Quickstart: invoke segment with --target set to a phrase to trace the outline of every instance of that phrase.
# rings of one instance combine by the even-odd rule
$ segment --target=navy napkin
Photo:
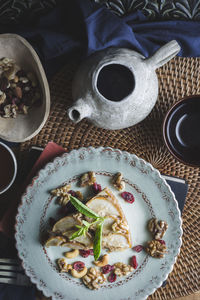
[[[36,300],[36,295],[35,297],[36,291],[35,286],[31,287],[13,285],[0,283],[0,300]],[[15,242],[13,239],[9,238],[2,233],[0,231],[0,258],[12,258],[17,257],[17,251],[15,247]]]
[[[35,287],[24,287],[12,285],[0,284],[0,299],[3,300],[34,300],[36,299],[35,292]]]
[[[176,199],[178,203],[178,206],[182,214],[184,207],[186,197],[188,189],[188,185],[186,181],[183,179],[175,177],[164,175],[161,176],[165,179],[170,186],[175,195]]]
[[[200,22],[194,21],[180,21],[176,20],[162,21],[150,21],[139,11],[123,17],[119,17],[104,6],[89,0],[83,0],[63,1],[58,2],[57,6],[47,14],[39,17],[33,21],[18,25],[5,26],[1,26],[0,33],[16,33],[21,35],[27,39],[35,49],[40,57],[49,78],[56,73],[71,56],[76,54],[83,59],[96,51],[104,49],[111,46],[116,47],[126,47],[138,51],[146,57],[150,56],[161,46],[171,40],[176,39],[181,47],[180,56],[189,57],[196,57],[200,56]]]

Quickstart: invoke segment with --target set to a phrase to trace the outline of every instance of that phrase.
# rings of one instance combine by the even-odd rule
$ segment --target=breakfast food
[[[129,228],[127,221],[120,205],[118,201],[111,191],[107,187],[105,189],[89,200],[85,205],[101,217],[104,218],[104,222],[102,232],[102,248],[108,249],[110,252],[115,251],[122,251],[131,247],[131,240]],[[53,227],[51,231],[54,237],[50,236],[45,245],[50,247],[51,243],[55,245],[55,239],[57,238],[59,245],[63,246],[67,246],[73,249],[83,249],[85,250],[93,248],[93,242],[94,236],[96,229],[96,224],[92,224],[88,230],[85,235],[78,236],[72,240],[70,239],[73,234],[77,231],[77,227],[83,225],[85,221],[91,224],[93,219],[86,217],[80,213],[76,213],[65,217],[56,222]]]
[[[0,59],[0,117],[7,118],[16,118],[18,113],[23,114],[27,114],[29,109],[34,106],[37,106],[41,104],[41,91],[35,75],[31,72],[23,70],[21,67],[16,64],[14,60],[10,58],[5,57]]]
[[[63,253],[64,257],[57,260],[57,265],[60,272],[68,273],[75,278],[80,278],[87,288],[94,290],[99,289],[101,285],[107,281],[111,283],[116,281],[117,277],[126,276],[138,268],[138,261],[136,255],[132,255],[129,259],[129,264],[118,261],[111,265],[109,264],[110,258],[108,253],[101,255],[101,248],[108,252],[121,251],[131,248],[131,238],[129,226],[124,213],[117,198],[113,194],[111,190],[107,187],[102,190],[101,184],[97,183],[96,177],[94,172],[88,172],[80,176],[80,186],[85,188],[89,187],[90,191],[97,194],[83,203],[83,196],[81,192],[72,190],[70,184],[65,184],[51,191],[52,195],[57,197],[56,200],[61,206],[68,207],[72,205],[76,210],[55,222],[51,229],[49,237],[45,244],[46,247],[53,246],[68,246],[71,250]],[[166,252],[166,246],[164,241],[160,239],[164,236],[168,226],[166,222],[162,220],[158,221],[155,217],[148,221],[147,227],[152,234],[154,239],[148,242],[146,247],[139,245],[135,245],[132,250],[138,253],[144,250],[151,256],[155,258],[162,258]],[[122,180],[122,175],[119,171],[112,179],[113,186],[119,191],[126,187]],[[86,266],[84,262],[79,260],[74,262],[68,261],[79,257],[86,258],[91,255],[95,257],[93,263],[95,267]],[[129,192],[125,191],[120,194],[119,199],[132,204],[135,200],[134,195]]]
[[[110,189],[106,188],[105,189],[89,200],[86,204],[88,207],[94,211],[100,216],[105,218],[104,222],[103,231],[102,247],[108,249],[110,252],[115,251],[122,251],[131,247],[131,240],[129,228],[126,218],[120,205],[118,200],[113,194]]]

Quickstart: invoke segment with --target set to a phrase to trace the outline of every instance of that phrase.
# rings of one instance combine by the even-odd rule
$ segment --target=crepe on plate
[[[114,251],[122,251],[131,247],[131,239],[129,226],[123,211],[117,199],[109,189],[106,188],[90,199],[86,204],[86,205],[100,216],[105,217],[104,226],[103,224],[102,248],[107,249],[111,252]],[[91,223],[92,220],[79,213],[75,213],[67,216],[63,218],[56,222],[51,231],[50,236],[45,245],[48,247],[51,246],[64,246],[68,247],[72,249],[89,249],[93,248],[93,241],[95,230],[95,225],[90,227],[91,228],[85,236],[81,236],[74,239],[75,240],[70,240],[70,238],[77,229],[76,225],[82,225],[82,220],[84,219]]]

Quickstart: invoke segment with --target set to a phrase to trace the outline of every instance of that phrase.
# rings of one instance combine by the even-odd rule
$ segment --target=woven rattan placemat
[[[72,103],[71,90],[71,84],[74,73],[77,67],[77,63],[71,62],[65,66],[63,70],[58,73],[50,83],[51,95],[51,112],[48,120],[45,126],[37,136],[29,141],[21,144],[21,151],[27,150],[30,146],[35,145],[44,147],[49,141],[53,141],[64,147],[68,151],[82,147],[92,146],[96,147],[103,146],[108,146],[130,152],[135,154],[149,162],[161,172],[165,174],[172,175],[186,179],[189,184],[189,189],[183,213],[183,243],[181,251],[173,270],[169,276],[166,286],[157,290],[149,299],[164,299],[168,300],[183,296],[188,295],[200,290],[199,275],[200,265],[199,254],[200,256],[199,235],[200,197],[200,169],[187,166],[175,160],[164,145],[162,137],[162,124],[166,111],[178,100],[187,95],[196,94],[200,94],[200,59],[196,58],[175,58],[161,68],[156,71],[159,79],[159,95],[157,103],[150,115],[144,121],[137,125],[123,130],[111,131],[97,128],[85,120],[75,125],[70,121],[66,115],[66,108]]]

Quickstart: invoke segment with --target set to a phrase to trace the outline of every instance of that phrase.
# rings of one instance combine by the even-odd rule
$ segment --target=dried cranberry
[[[123,199],[129,203],[133,203],[135,200],[133,195],[129,192],[122,192],[121,195]]]
[[[72,190],[69,190],[68,193],[72,195],[70,196],[76,197],[76,192]]]
[[[73,268],[78,271],[81,271],[85,266],[85,264],[83,262],[79,261],[73,263]]]
[[[93,184],[93,188],[96,193],[103,191],[102,190],[102,188],[100,184],[97,184],[96,182]]]
[[[117,277],[115,273],[113,271],[108,277],[108,281],[112,283],[113,282],[115,282]]]
[[[136,256],[132,256],[131,261],[131,263],[130,263],[133,268],[136,269],[138,266],[137,259],[136,261]]]
[[[85,258],[89,256],[90,254],[90,250],[79,250],[80,255]]]
[[[165,241],[163,240],[158,240],[162,245],[166,245]]]
[[[94,255],[94,253],[93,249],[88,250],[90,251],[90,255]]]
[[[104,266],[103,265],[102,270],[103,274],[106,274],[111,272],[114,268],[114,266],[108,264]]]
[[[5,91],[7,89],[8,83],[8,79],[4,76],[0,78],[0,89],[1,91]]]
[[[143,246],[142,245],[138,245],[132,248],[132,249],[137,252],[139,253],[140,252],[143,250]]]

